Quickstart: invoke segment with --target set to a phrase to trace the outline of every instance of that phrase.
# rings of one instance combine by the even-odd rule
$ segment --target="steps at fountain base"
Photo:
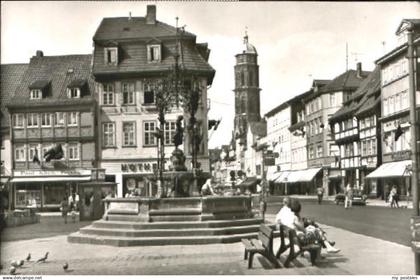
[[[82,234],[86,234],[102,236],[111,236],[134,237],[158,237],[189,236],[224,235],[250,233],[258,231],[260,225],[250,225],[246,226],[229,227],[215,228],[195,228],[167,229],[150,229],[146,230],[126,229],[119,229],[99,228],[91,226],[81,228],[79,232]]]
[[[79,232],[77,232],[68,236],[68,241],[74,243],[95,244],[100,245],[123,246],[151,246],[174,245],[193,245],[206,244],[239,242],[242,238],[255,238],[258,236],[258,232],[224,235],[214,235],[192,236],[173,236],[169,238],[167,237],[121,237],[103,236],[83,234]]]
[[[92,227],[105,228],[130,229],[175,229],[198,228],[207,228],[230,227],[252,225],[258,225],[264,221],[259,218],[247,218],[249,219],[227,220],[219,220],[197,221],[171,222],[159,222],[141,223],[139,222],[135,223],[128,221],[123,221],[119,220],[111,221],[99,220],[92,223]]]
[[[259,226],[263,221],[259,218],[249,218],[251,219],[229,220],[195,221],[149,222],[117,221],[110,221],[102,220],[96,221],[90,225],[82,228],[79,231],[68,236],[68,241],[76,243],[99,244],[117,246],[143,246],[166,245],[188,245],[237,242],[244,238],[254,238],[258,236]]]

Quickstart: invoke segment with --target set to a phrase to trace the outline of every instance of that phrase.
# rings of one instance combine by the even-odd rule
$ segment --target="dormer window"
[[[32,89],[30,92],[30,99],[42,99],[42,90],[38,89]]]
[[[161,60],[161,45],[148,45],[147,48],[147,54],[148,62],[160,62]]]
[[[76,79],[74,80],[68,84],[67,89],[67,94],[68,98],[81,98],[82,92],[83,89],[86,83],[86,80],[82,79]]]
[[[106,64],[113,65],[117,65],[118,63],[118,48],[116,47],[108,47],[106,48],[105,49],[105,60]]]
[[[67,90],[67,94],[68,98],[80,98],[80,89],[78,88],[68,88]]]
[[[34,81],[29,87],[30,93],[30,99],[36,100],[37,99],[42,99],[47,93],[46,94],[48,85],[49,87],[50,82],[46,80],[36,80],[38,81]]]

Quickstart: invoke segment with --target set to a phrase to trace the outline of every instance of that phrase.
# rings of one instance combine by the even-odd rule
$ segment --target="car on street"
[[[352,204],[355,205],[366,205],[366,202],[367,196],[364,194],[359,190],[354,190],[353,195]],[[335,197],[335,202],[337,205],[341,203],[343,203],[344,205],[345,199],[345,194],[343,193],[338,193]]]

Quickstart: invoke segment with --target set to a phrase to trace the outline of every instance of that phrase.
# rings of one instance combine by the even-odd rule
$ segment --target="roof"
[[[420,19],[403,19],[397,29],[396,33],[397,35],[401,32],[405,30],[408,26],[410,24],[412,24],[414,28],[415,29],[416,29],[420,28]]]
[[[93,41],[104,40],[138,39],[149,39],[161,37],[175,37],[177,32],[177,28],[162,22],[156,20],[156,24],[146,24],[146,17],[113,17],[111,18],[103,18],[93,37]],[[185,31],[183,36],[195,38],[194,34]]]
[[[68,104],[85,104],[95,101],[94,90],[94,83],[93,78],[90,73],[92,55],[65,55],[63,56],[35,56],[31,58],[27,70],[23,76],[13,95],[13,99],[8,102],[7,106],[15,108],[21,106],[38,106]],[[38,81],[49,81],[48,92],[45,97],[39,100],[30,100],[29,87]],[[67,87],[73,83],[81,80],[87,80],[87,85],[82,91],[82,95],[80,99],[71,99],[67,98]]]
[[[347,89],[354,89],[358,88],[363,80],[368,76],[370,72],[366,71],[362,71],[361,76],[357,76],[357,71],[355,70],[350,69],[335,78],[321,89],[320,92],[323,93],[330,92]]]
[[[370,72],[369,76],[359,83],[361,84],[356,91],[352,95],[351,100],[342,106],[334,115],[330,117],[329,121],[332,122],[346,118],[352,115],[356,111],[365,103],[368,98],[369,93],[375,92],[380,84],[380,69],[378,65],[374,70],[374,71]]]
[[[258,122],[249,122],[249,126],[252,134],[256,135],[261,137],[266,136],[267,132],[267,124],[265,121],[262,121]]]
[[[9,127],[9,119],[7,110],[5,104],[9,102],[10,98],[14,93],[20,82],[24,74],[28,67],[28,64],[2,64],[0,70],[1,68],[1,80],[0,101],[1,117],[0,115],[1,123],[1,127]]]
[[[245,50],[243,50],[243,53],[250,54],[255,54],[256,56],[257,52],[257,51],[255,47],[251,44],[251,42],[250,44],[248,38],[249,40],[247,33],[244,38]]]
[[[196,43],[196,36],[193,34],[158,21],[154,24],[146,24],[145,17],[134,17],[130,19],[127,17],[118,17],[116,18],[104,18],[100,24],[93,38],[95,42],[93,73],[96,76],[100,75],[137,74],[159,74],[163,71],[168,71],[174,67],[175,63],[175,55],[178,49],[179,58],[179,62],[181,69],[199,74],[201,73],[209,78],[209,84],[211,84],[215,71],[208,62],[209,55],[210,51],[206,43]],[[160,44],[162,48],[161,60],[156,63],[149,63],[147,56],[147,45],[152,42]],[[118,65],[109,65],[105,63],[104,47],[109,45],[118,46]],[[135,43],[130,42],[128,39],[136,39]],[[178,48],[177,39],[181,43],[179,48]]]
[[[311,93],[311,91],[307,91],[307,92],[297,95],[288,100],[284,102],[272,109],[263,116],[268,117],[270,117],[291,105],[296,103],[299,102],[303,101],[303,98],[309,94]]]

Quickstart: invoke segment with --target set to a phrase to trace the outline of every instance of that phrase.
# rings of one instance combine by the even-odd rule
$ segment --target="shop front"
[[[22,209],[23,208],[29,208],[41,210],[55,210],[59,209],[61,200],[68,197],[72,193],[78,193],[78,184],[82,182],[91,181],[91,170],[77,169],[75,170],[31,170],[13,171],[13,177],[11,180],[13,192],[13,202],[14,208]]]
[[[101,166],[105,169],[106,174],[106,178],[113,178],[115,183],[117,184],[117,197],[124,197],[130,193],[142,197],[151,197],[156,196],[157,192],[156,179],[157,178],[156,169],[157,165],[155,160],[137,160],[139,161],[117,162],[102,162]],[[110,179],[105,181],[111,181]]]
[[[386,200],[392,187],[395,186],[397,190],[400,195],[400,199],[406,199],[410,195],[411,191],[411,171],[410,173],[411,165],[411,160],[405,160],[399,161],[385,163],[380,166],[372,172],[367,175],[366,178],[377,182],[375,183],[371,182],[372,186],[377,193],[382,199]]]

